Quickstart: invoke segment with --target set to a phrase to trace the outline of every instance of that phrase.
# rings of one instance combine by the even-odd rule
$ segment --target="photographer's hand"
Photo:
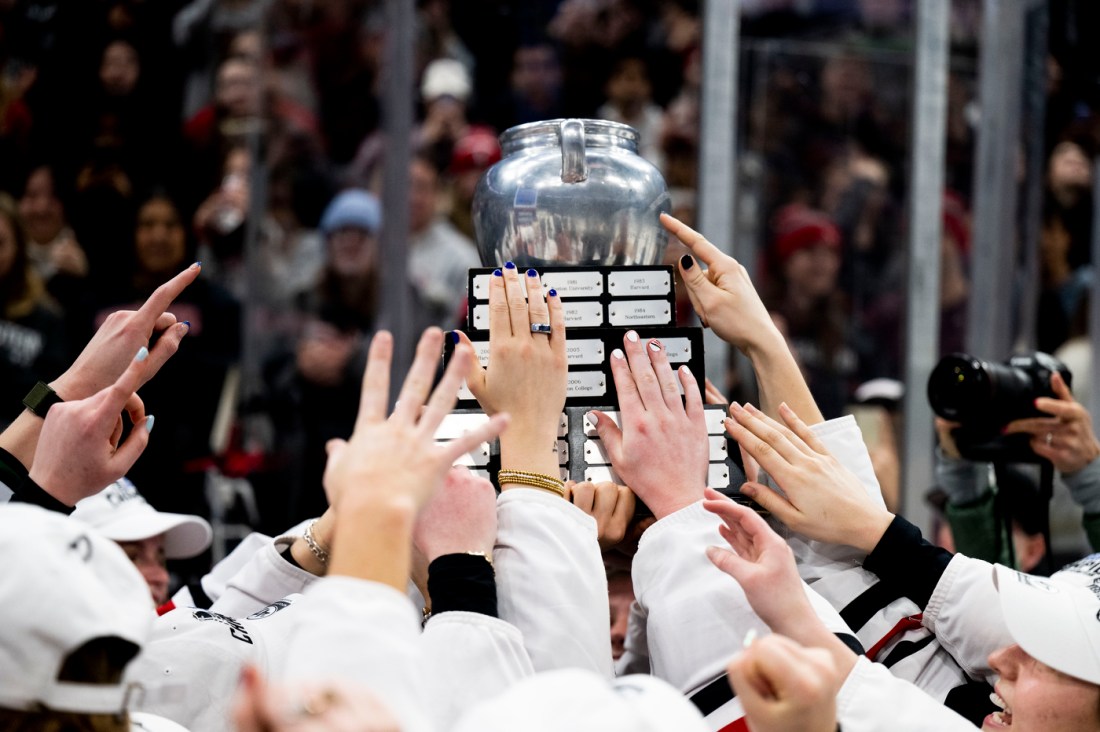
[[[679,269],[693,306],[703,324],[748,357],[756,373],[762,410],[772,416],[778,416],[778,404],[784,401],[791,405],[811,424],[824,421],[787,343],[763,303],[743,265],[717,248],[700,234],[671,216],[663,214],[660,219],[664,227],[681,241],[708,268],[704,270],[687,254],[680,260]]]
[[[1041,397],[1035,400],[1035,408],[1053,416],[1021,419],[1012,422],[1003,430],[1005,434],[1031,434],[1030,446],[1036,454],[1051,461],[1056,469],[1063,474],[1073,474],[1100,457],[1100,444],[1093,431],[1091,416],[1084,406],[1076,401],[1059,372],[1054,372],[1051,377],[1051,386],[1057,398]]]

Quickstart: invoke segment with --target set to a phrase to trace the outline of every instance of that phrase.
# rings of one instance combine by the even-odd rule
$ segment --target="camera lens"
[[[928,387],[929,402],[934,412],[945,419],[957,422],[967,422],[989,405],[994,390],[985,363],[975,358],[962,354],[953,354],[943,358],[933,370],[929,378]]]

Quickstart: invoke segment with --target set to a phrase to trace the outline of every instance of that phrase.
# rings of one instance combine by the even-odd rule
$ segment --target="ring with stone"
[[[544,334],[549,336],[551,333],[551,325],[547,323],[534,323],[530,325],[530,332],[535,333]]]

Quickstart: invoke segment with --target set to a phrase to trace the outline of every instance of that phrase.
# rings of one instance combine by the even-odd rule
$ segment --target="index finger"
[[[148,323],[150,329],[167,308],[188,286],[194,282],[201,270],[201,262],[196,262],[165,283],[158,287],[138,310],[136,317],[142,321]]]
[[[696,256],[709,267],[720,260],[728,256],[720,250],[701,234],[669,214],[662,213],[660,220],[665,229],[675,236]]]

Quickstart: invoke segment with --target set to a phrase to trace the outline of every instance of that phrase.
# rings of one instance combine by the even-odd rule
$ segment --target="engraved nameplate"
[[[583,365],[602,364],[605,359],[605,351],[603,341],[595,339],[585,339],[579,340],[567,339],[566,345],[567,353],[567,360],[569,365]]]
[[[652,295],[663,296],[668,294],[671,289],[669,272],[662,270],[655,271],[613,271],[608,273],[608,292],[614,296],[643,296]]]
[[[728,487],[730,482],[729,467],[724,463],[710,463],[708,471],[708,486],[716,489],[721,488]]]
[[[470,451],[461,455],[454,461],[453,465],[464,465],[469,467],[476,466],[484,466],[489,462],[490,448],[489,443],[481,443]]]
[[[458,399],[463,400],[475,400],[474,394],[470,391],[468,385],[464,379],[457,393]]]
[[[566,437],[568,434],[568,415],[563,412],[560,416],[557,437]]]
[[[667,324],[671,322],[671,305],[666,300],[652,300],[648,301],[613,301],[609,307],[609,322],[614,326],[647,325]]]
[[[618,476],[610,467],[600,466],[586,468],[584,475],[584,480],[592,483],[609,482],[621,485],[622,483]]]
[[[725,434],[725,429],[723,425],[723,421],[726,417],[728,413],[723,409],[709,409],[704,411],[708,434],[713,435]]]
[[[566,465],[569,460],[569,446],[567,441],[563,440],[558,440],[556,443],[556,450],[558,454],[558,459],[559,465]]]
[[[565,298],[578,297],[597,297],[603,294],[604,290],[602,273],[598,271],[569,271],[565,272],[548,272],[542,275],[542,282],[545,290],[555,289],[559,297]]]
[[[584,433],[586,437],[598,437],[595,425],[590,419],[586,412],[583,424]],[[620,413],[616,410],[610,410],[606,411],[600,410],[608,417],[612,420],[615,425],[621,427],[621,420]]]
[[[567,327],[597,327],[603,325],[603,306],[600,302],[576,301],[574,302],[562,302],[564,318]]]
[[[490,287],[490,278],[494,275],[488,274],[483,274],[473,276],[472,294],[475,300],[486,301],[489,299]]]
[[[602,371],[578,371],[568,373],[567,397],[592,397],[601,396],[606,393],[606,377]]]
[[[482,426],[489,421],[489,416],[483,413],[462,414],[458,413],[452,413],[445,416],[438,426],[434,436],[435,440],[446,440],[453,439]]]
[[[610,465],[611,461],[604,450],[602,440],[596,439],[594,440],[586,440],[584,445],[585,457],[585,461],[590,465]]]
[[[687,338],[662,338],[661,341],[665,348],[668,359],[671,363],[686,363],[690,361],[691,357],[691,341]]]
[[[714,461],[721,460],[725,460],[728,454],[728,450],[726,438],[721,435],[708,436],[709,448],[709,460]]]
[[[479,362],[482,367],[488,367],[490,346],[489,341],[473,341],[473,347]]]

